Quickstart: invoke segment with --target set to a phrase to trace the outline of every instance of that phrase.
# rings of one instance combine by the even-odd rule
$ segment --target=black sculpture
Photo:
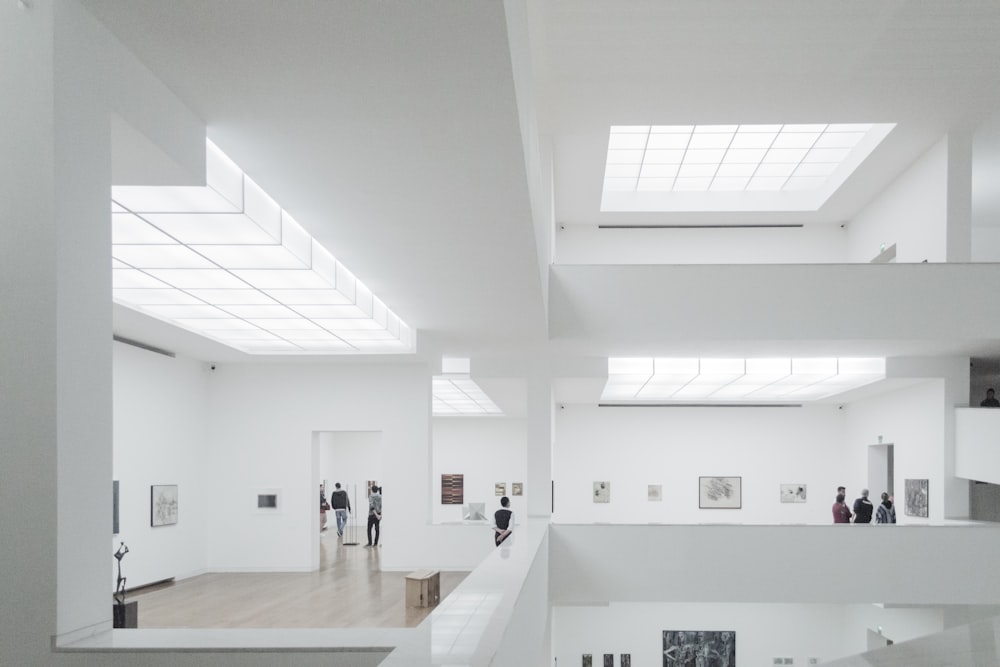
[[[130,551],[123,541],[114,555],[118,562],[117,569],[118,570],[116,591],[114,595],[116,603],[114,611],[113,627],[118,628],[128,627],[125,599],[125,589],[126,579],[121,572],[121,559]]]

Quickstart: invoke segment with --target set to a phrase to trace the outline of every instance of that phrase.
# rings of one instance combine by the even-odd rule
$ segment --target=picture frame
[[[506,482],[495,482],[495,496],[506,496]]]
[[[664,667],[684,667],[695,664],[696,656],[707,654],[719,656],[721,663],[735,667],[736,663],[735,637],[736,632],[731,630],[721,631],[677,631],[665,630],[662,634],[662,651]]]
[[[464,474],[441,474],[441,503],[444,505],[464,505]]]
[[[595,481],[593,484],[593,503],[610,503],[610,481]]]
[[[647,486],[647,500],[651,502],[662,502],[663,496],[662,485],[656,484],[652,484]]]
[[[523,482],[512,482],[511,487],[511,496],[523,496]]]
[[[923,518],[929,517],[929,479],[905,479],[904,484],[904,511],[905,515]]]
[[[699,480],[699,509],[741,509],[742,505],[741,492],[742,478],[738,476],[701,476]]]
[[[807,502],[807,484],[792,484],[780,484],[779,497],[781,503],[803,503]]]
[[[176,524],[178,520],[178,485],[151,485],[150,522],[151,527],[157,527]]]

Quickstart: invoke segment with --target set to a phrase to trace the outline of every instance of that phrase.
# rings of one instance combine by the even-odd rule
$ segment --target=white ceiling
[[[207,123],[209,137],[418,333],[417,345],[436,354],[517,353],[550,349],[534,224],[550,231],[552,221],[532,220],[529,193],[551,195],[555,223],[837,223],[848,219],[948,130],[974,127],[1000,107],[1000,4],[989,0],[948,3],[906,1],[650,0],[611,3],[601,0],[509,0],[527,17],[526,36],[514,25],[509,43],[505,6],[499,2],[400,2],[225,0],[80,0]],[[802,213],[600,213],[600,201],[609,127],[614,124],[893,122],[899,126],[820,211]],[[201,359],[236,360],[247,357],[117,307],[115,330]],[[517,94],[537,123],[541,155],[551,155],[552,177],[530,180],[525,167]],[[511,67],[514,62],[530,62],[533,78],[524,81]]]

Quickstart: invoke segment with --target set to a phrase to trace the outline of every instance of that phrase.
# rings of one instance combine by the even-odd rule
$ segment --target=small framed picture
[[[699,509],[741,509],[741,477],[699,477]]]
[[[154,527],[177,524],[178,520],[178,485],[151,485],[151,526]]]
[[[595,481],[593,484],[593,503],[610,503],[610,481]]]
[[[519,482],[513,482],[511,486],[512,486],[511,495],[514,496],[523,496],[523,483]]]
[[[506,496],[506,482],[495,482],[495,496]]]
[[[662,485],[648,485],[647,490],[647,497],[648,501],[653,502],[658,502],[662,501],[663,495],[662,489]]]

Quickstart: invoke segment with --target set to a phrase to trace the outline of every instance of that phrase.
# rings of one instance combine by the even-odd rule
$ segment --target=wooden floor
[[[277,628],[360,627],[413,627],[419,624],[434,608],[406,608],[404,598],[406,572],[381,572],[380,567],[380,549],[357,546],[343,546],[334,529],[322,533],[319,571],[308,573],[218,573],[202,575],[129,594],[125,601],[138,600],[139,628]],[[440,577],[442,599],[452,592],[468,572],[441,572]]]

